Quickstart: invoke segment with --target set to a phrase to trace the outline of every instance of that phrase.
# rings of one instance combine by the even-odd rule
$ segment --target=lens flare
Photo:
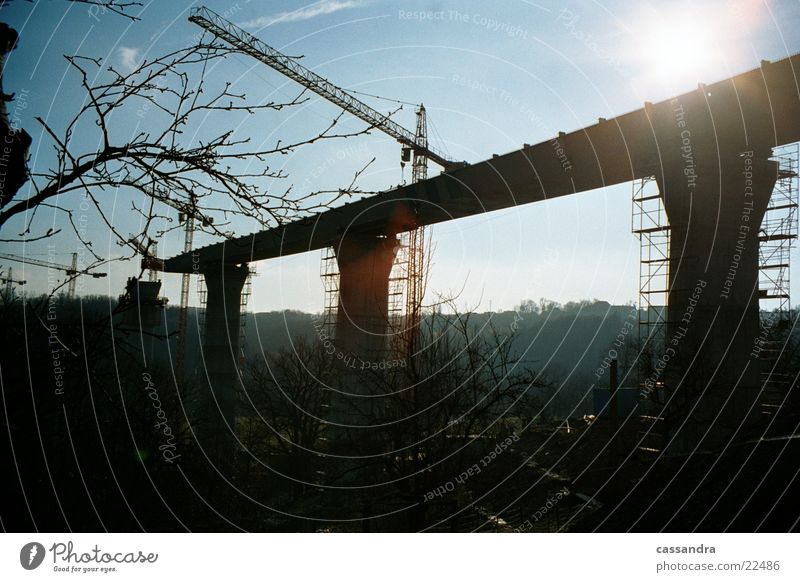
[[[645,65],[651,68],[651,75],[670,87],[678,84],[689,85],[697,83],[721,59],[716,46],[713,27],[700,25],[695,19],[687,18],[680,14],[661,15],[660,18],[653,18],[642,27],[641,57]]]

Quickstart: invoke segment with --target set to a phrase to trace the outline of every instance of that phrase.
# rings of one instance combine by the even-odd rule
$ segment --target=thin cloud
[[[280,23],[303,21],[315,18],[319,16],[331,14],[342,10],[354,8],[364,5],[361,0],[321,0],[305,7],[292,11],[283,12],[273,15],[259,17],[242,23],[241,26],[245,28],[261,28]]]
[[[140,62],[140,48],[121,46],[118,50],[118,56],[120,60],[120,63],[124,70],[129,73],[136,69]]]

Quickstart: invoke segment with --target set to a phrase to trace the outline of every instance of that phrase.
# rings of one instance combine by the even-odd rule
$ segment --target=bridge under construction
[[[645,259],[665,276],[665,307],[658,317],[663,326],[658,355],[663,369],[653,374],[641,397],[659,400],[670,425],[670,446],[677,450],[718,447],[733,438],[745,438],[758,413],[762,384],[758,362],[751,355],[761,332],[759,274],[771,266],[760,262],[759,246],[794,237],[794,232],[767,232],[769,213],[779,210],[772,197],[777,184],[797,171],[774,160],[774,149],[800,141],[800,54],[775,62],[763,61],[758,68],[656,103],[646,102],[642,108],[535,144],[475,164],[449,166],[439,175],[264,231],[208,246],[164,260],[165,273],[202,273],[208,290],[203,352],[209,380],[229,429],[233,425],[239,337],[240,299],[250,263],[332,247],[340,276],[335,337],[339,348],[371,361],[384,347],[389,308],[389,280],[399,234],[425,226],[624,183],[648,181],[655,189],[633,201],[641,206],[651,200],[663,211],[663,219],[638,231],[644,238],[667,232],[660,257]],[[789,200],[787,209],[795,213],[796,201]]]

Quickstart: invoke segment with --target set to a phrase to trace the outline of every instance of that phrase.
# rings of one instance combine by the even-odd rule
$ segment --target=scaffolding
[[[245,281],[240,297],[239,351],[239,355],[238,359],[240,363],[244,362],[246,352],[245,347],[247,314],[246,309],[252,294],[252,279],[257,273],[256,266],[252,264],[248,264],[248,275]],[[197,312],[197,317],[198,335],[201,347],[205,343],[205,323],[207,304],[207,289],[203,276],[198,276],[197,291],[199,299],[200,308]]]
[[[404,326],[405,298],[409,267],[409,233],[402,233],[398,238],[398,247],[389,277],[388,286],[388,320],[387,331],[392,345],[392,349],[401,350],[400,340]]]
[[[430,231],[423,226],[410,233],[409,251],[410,255],[406,302],[406,326],[405,330],[407,335],[406,354],[410,357],[416,353],[419,339],[423,297],[427,286],[427,274],[430,262],[431,243],[430,238]]]
[[[779,163],[778,177],[759,232],[759,305],[761,310],[771,312],[781,321],[789,321],[791,312],[789,275],[791,250],[798,235],[798,224],[797,220],[798,198],[797,182],[798,170],[798,143],[775,149],[773,159]]]
[[[189,297],[191,282],[191,273],[182,273],[181,278],[180,299],[178,317],[178,336],[176,348],[177,354],[177,365],[178,373],[181,377],[186,374],[186,355],[188,339],[188,327]],[[195,227],[195,219],[193,215],[179,211],[179,222],[182,222],[184,226],[184,253],[192,252]],[[206,222],[210,223],[212,221],[208,220]]]
[[[794,380],[793,375],[783,372],[780,360],[792,318],[790,291],[790,267],[792,250],[798,235],[798,162],[800,158],[799,145],[795,143],[774,150],[773,160],[778,161],[778,176],[759,233],[759,286],[760,334],[758,342],[761,371],[760,409],[762,415],[771,416],[778,413]]]
[[[663,354],[667,339],[667,309],[669,285],[669,259],[670,225],[655,178],[649,177],[634,182],[632,202],[632,231],[640,239],[640,254],[638,314],[639,337],[642,355],[645,360],[645,368],[649,368]]]
[[[198,310],[196,319],[198,328],[198,336],[201,347],[205,342],[205,322],[207,303],[207,289],[204,276],[198,276],[197,287],[197,291],[200,305],[200,309]]]
[[[665,385],[663,376],[654,373],[658,361],[665,352],[668,339],[667,311],[669,288],[669,263],[670,228],[668,218],[658,186],[654,176],[634,181],[632,199],[632,231],[640,240],[639,263],[638,318],[639,350],[638,381],[641,394],[639,422],[641,427],[639,450],[647,455],[659,452],[663,448],[664,432],[661,405]]]
[[[429,247],[425,228],[417,228],[401,234],[398,238],[398,249],[389,279],[388,331],[391,338],[391,348],[400,359],[412,356],[416,352],[421,312],[421,305],[425,287],[425,276],[428,260],[424,250]]]
[[[416,345],[416,337],[418,332],[422,298],[424,291],[427,259],[425,255],[426,241],[426,229],[419,228],[402,233],[398,237],[398,248],[388,281],[388,312],[387,332],[391,339],[389,348],[398,353],[398,358],[414,352]],[[339,296],[339,273],[335,250],[331,247],[323,249],[320,266],[320,274],[324,291],[324,305],[320,320],[321,328],[327,338],[334,340]]]
[[[392,315],[390,311],[390,330],[396,346],[397,357],[401,359],[412,358],[417,348],[422,301],[426,285],[425,277],[429,263],[426,251],[429,247],[428,232],[424,226],[401,233],[398,241],[399,245],[398,253],[392,275],[398,279],[400,295],[398,299],[404,313],[394,313],[396,321],[392,322]],[[414,151],[412,166],[412,182],[417,183],[427,179],[427,157],[419,151]],[[426,109],[421,103],[416,112],[416,139],[418,144],[428,147]],[[390,294],[390,309],[392,309],[392,299]]]
[[[400,233],[397,238],[398,248],[389,281],[388,314],[388,331],[390,335],[390,348],[399,360],[412,357],[416,350],[422,297],[424,293],[424,274],[426,270],[426,230],[423,225]],[[410,147],[404,147],[401,156],[401,169],[407,161],[412,161],[412,184],[427,180],[427,158],[423,153]],[[416,111],[416,142],[424,148],[428,146],[426,109],[422,103]]]
[[[413,354],[416,348],[428,260],[426,253],[428,238],[425,227],[417,227],[401,233],[397,236],[398,248],[389,278],[387,330],[390,336],[390,349],[396,353],[398,358],[405,358]],[[328,338],[335,339],[335,330],[339,293],[339,273],[335,250],[329,247],[323,250],[320,271],[325,296],[321,324]],[[416,145],[424,149],[419,150],[405,145],[401,155],[401,168],[408,161],[412,161],[412,182],[419,182],[427,178],[427,121],[425,107],[421,104],[416,113]]]
[[[239,341],[239,361],[243,365],[246,355],[246,330],[247,314],[246,309],[250,298],[252,294],[252,279],[257,273],[255,264],[248,264],[248,275],[243,286],[240,298],[240,318]]]
[[[335,250],[333,247],[328,247],[322,250],[322,259],[320,265],[320,275],[322,280],[324,292],[324,303],[323,312],[321,316],[321,328],[331,340],[335,339],[335,327],[339,296],[339,273]]]

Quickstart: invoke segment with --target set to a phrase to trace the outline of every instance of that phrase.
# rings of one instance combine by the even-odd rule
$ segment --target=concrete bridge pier
[[[694,158],[681,157],[665,164],[663,174],[657,178],[671,226],[669,286],[667,317],[668,338],[664,356],[668,361],[664,377],[670,403],[664,411],[671,452],[718,449],[731,441],[751,437],[753,422],[759,414],[760,371],[758,361],[749,356],[759,333],[759,295],[758,291],[759,259],[759,231],[777,176],[777,163],[767,159],[770,152],[719,152],[715,147],[694,152]]]
[[[332,450],[342,449],[353,455],[373,449],[370,442],[368,425],[375,424],[383,399],[366,397],[380,390],[379,380],[371,369],[373,364],[378,365],[387,357],[387,347],[389,277],[397,250],[396,236],[348,235],[339,241],[335,249],[339,273],[339,296],[335,335],[336,355],[339,373],[337,391],[331,392],[330,419],[333,424],[328,431],[328,440]],[[352,428],[337,427],[336,424],[351,425]]]
[[[198,432],[200,443],[216,461],[227,463],[231,460],[234,449],[234,423],[238,407],[239,367],[239,343],[242,290],[249,273],[247,265],[222,264],[203,271],[207,292],[207,299],[203,337],[203,362],[209,390],[202,398]]]
[[[364,361],[371,362],[383,357],[387,343],[389,277],[397,250],[396,236],[354,236],[342,238],[335,250],[340,275],[338,311],[336,326],[336,342],[339,349]]]

